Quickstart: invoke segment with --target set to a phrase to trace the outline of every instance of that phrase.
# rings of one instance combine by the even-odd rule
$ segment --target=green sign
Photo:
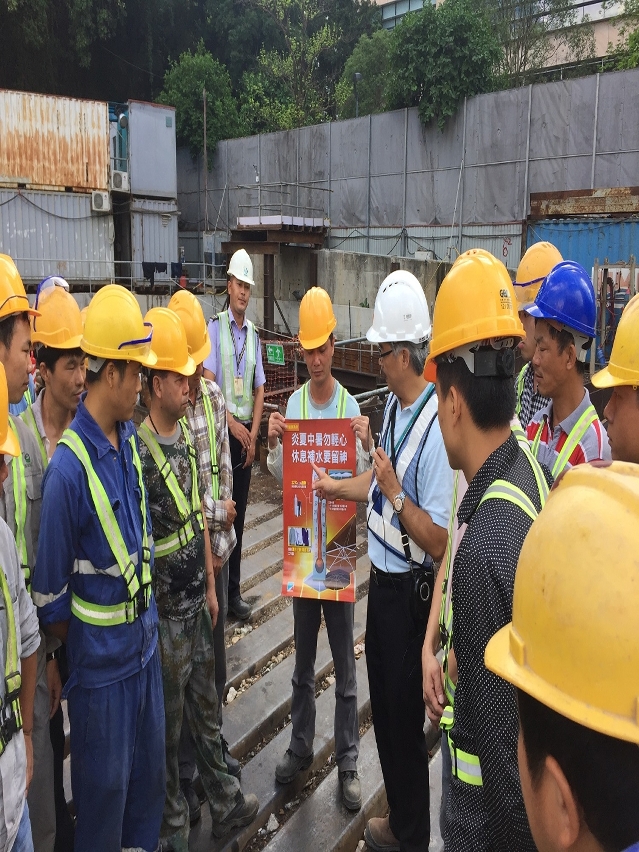
[[[284,347],[280,344],[266,344],[267,361],[269,364],[284,365],[285,362],[284,357]]]

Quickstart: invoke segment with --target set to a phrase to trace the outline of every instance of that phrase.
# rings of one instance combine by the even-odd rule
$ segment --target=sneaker
[[[239,780],[241,779],[241,766],[238,760],[229,753],[228,744],[224,737],[222,735],[221,742],[224,761],[227,767],[228,773]]]
[[[257,797],[253,794],[246,794],[240,802],[235,806],[231,812],[222,822],[212,823],[212,833],[218,839],[223,837],[234,829],[246,826],[252,823],[257,815],[259,808],[259,803]]]
[[[342,796],[345,807],[349,810],[356,811],[360,809],[362,805],[361,785],[357,771],[353,770],[344,770],[339,772],[339,778],[342,789]]]
[[[228,601],[228,611],[237,618],[242,621],[248,620],[252,612],[252,605],[243,600],[241,596],[239,595]]]
[[[308,768],[311,764],[314,757],[313,753],[304,757],[297,756],[290,748],[287,749],[283,758],[277,765],[275,771],[275,775],[278,782],[282,784],[287,784],[291,782],[299,772]]]
[[[400,844],[390,828],[389,821],[389,816],[382,818],[373,818],[368,821],[364,834],[364,839],[368,848],[374,852],[400,852]]]
[[[189,820],[191,827],[201,819],[201,805],[197,794],[191,782],[187,781],[182,781],[181,784],[182,791],[186,799],[189,813]]]

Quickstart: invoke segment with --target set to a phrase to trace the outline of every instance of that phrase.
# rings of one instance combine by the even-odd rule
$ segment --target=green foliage
[[[620,70],[629,69],[639,67],[639,0],[625,0],[623,16],[619,30],[622,42],[613,49],[615,53],[622,53],[616,64],[616,68]]]
[[[462,99],[491,90],[494,84],[493,70],[501,58],[501,47],[485,15],[479,10],[473,8],[469,0],[447,0],[438,8],[428,3],[421,11],[406,15],[392,33],[389,61],[392,72],[389,82],[389,104],[391,108],[418,106],[421,120],[425,125],[435,119],[441,131],[447,119],[455,113]]]
[[[370,37],[365,34],[361,36],[353,52],[346,62],[342,76],[337,86],[335,95],[338,118],[350,118],[355,116],[356,107],[353,74],[360,73],[362,77],[357,86],[360,115],[383,112],[387,109],[387,96],[391,32],[385,29],[381,29],[374,32]]]
[[[639,27],[629,34],[625,44],[623,54],[617,63],[617,68],[621,70],[639,67]]]
[[[203,149],[204,123],[203,110],[203,89],[206,89],[207,121],[207,150],[210,167],[212,155],[219,140],[236,136],[240,127],[236,103],[232,95],[230,79],[227,71],[205,48],[201,39],[194,54],[187,50],[179,59],[171,64],[165,75],[164,87],[157,100],[161,103],[176,107],[176,135],[178,145],[188,146],[194,159]]]

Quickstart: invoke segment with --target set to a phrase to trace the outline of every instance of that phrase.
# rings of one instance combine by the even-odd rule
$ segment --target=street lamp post
[[[358,118],[359,114],[359,102],[358,97],[357,84],[362,78],[362,74],[358,72],[353,73],[354,92],[356,109],[356,113],[355,117]]]

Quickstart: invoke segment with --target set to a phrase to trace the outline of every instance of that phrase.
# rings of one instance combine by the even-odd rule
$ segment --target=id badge
[[[234,376],[234,396],[237,398],[243,396],[243,377]]]

